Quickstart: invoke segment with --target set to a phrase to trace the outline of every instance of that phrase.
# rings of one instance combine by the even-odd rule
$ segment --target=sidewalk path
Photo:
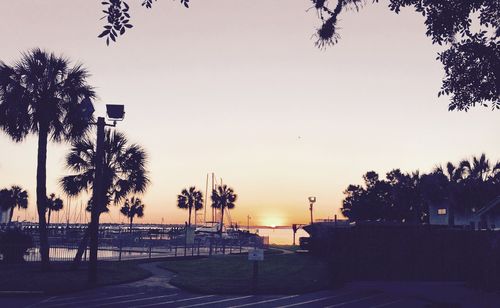
[[[164,262],[153,262],[151,263],[144,263],[137,265],[140,267],[152,273],[152,276],[146,279],[120,285],[119,286],[138,288],[144,287],[149,288],[177,288],[168,283],[175,274],[167,270],[163,269],[158,266],[160,264]]]

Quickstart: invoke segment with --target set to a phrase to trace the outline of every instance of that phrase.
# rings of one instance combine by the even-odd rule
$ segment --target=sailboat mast
[[[206,208],[208,196],[208,187],[209,175],[207,172],[206,179],[206,187],[204,203],[204,223],[206,226]]]
[[[212,192],[215,188],[215,182],[214,184],[215,178],[213,177],[215,177],[214,173],[212,171]],[[215,220],[215,208],[212,207],[212,224]]]

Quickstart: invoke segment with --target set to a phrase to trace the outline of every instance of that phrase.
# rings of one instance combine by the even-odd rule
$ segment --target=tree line
[[[226,185],[221,185],[212,190],[211,199],[211,207],[220,210],[221,215],[219,228],[218,232],[222,234],[224,219],[224,213],[226,209],[229,210],[234,208],[237,198],[237,194],[235,194],[234,190]],[[191,219],[192,211],[202,210],[204,201],[202,192],[193,186],[188,189],[183,189],[178,196],[177,205],[179,208],[188,210],[188,219],[187,224],[191,227]]]
[[[493,163],[483,154],[478,157],[462,160],[456,164],[449,162],[442,166],[435,167],[430,173],[422,174],[418,171],[406,173],[398,169],[390,170],[383,179],[375,171],[370,171],[363,175],[363,184],[349,185],[345,191],[341,210],[342,214],[352,221],[378,221],[408,223],[429,223],[429,207],[433,205],[447,204],[449,208],[450,224],[454,224],[454,218],[456,214],[471,215],[500,195],[500,162]]]

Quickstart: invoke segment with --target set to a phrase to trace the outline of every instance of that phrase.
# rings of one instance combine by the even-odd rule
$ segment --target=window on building
[[[439,209],[438,210],[438,215],[446,215],[447,213],[447,212],[446,208],[441,208]]]

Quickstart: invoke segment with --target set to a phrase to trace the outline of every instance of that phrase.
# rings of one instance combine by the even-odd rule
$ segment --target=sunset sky
[[[344,12],[341,17],[341,39],[337,45],[321,51],[315,47],[313,34],[319,22],[309,0],[192,0],[188,10],[175,1],[157,1],[151,11],[142,8],[139,0],[129,0],[134,28],[109,47],[97,37],[103,25],[100,1],[78,0],[18,0],[0,2],[0,60],[12,65],[29,48],[40,47],[84,64],[92,74],[89,83],[96,87],[98,115],[103,115],[106,102],[126,105],[126,119],[116,127],[147,150],[152,184],[143,198],[146,205],[145,217],[137,222],[166,223],[181,223],[187,220],[187,211],[176,209],[176,196],[185,187],[194,185],[204,191],[206,174],[213,171],[240,196],[231,215],[234,221],[245,223],[248,214],[256,225],[284,225],[307,222],[309,218],[307,196],[316,195],[315,218],[327,218],[340,213],[343,190],[351,183],[360,183],[362,174],[370,170],[384,173],[394,168],[428,171],[437,164],[461,159],[485,152],[493,161],[500,158],[499,115],[486,108],[477,108],[466,113],[447,112],[447,97],[436,98],[443,75],[442,65],[435,59],[439,50],[426,36],[422,16],[408,9],[397,15],[388,10],[386,1],[368,5],[359,12]],[[36,138],[31,137],[23,143],[16,144],[0,132],[0,189],[17,183],[30,192],[30,209],[26,217],[35,218]],[[65,199],[56,180],[67,173],[63,165],[68,144],[50,145],[48,152],[47,175],[48,193],[55,192]],[[115,207],[102,220],[109,222],[124,221]],[[17,211],[13,218],[24,219],[25,213]],[[70,203],[74,206],[87,200],[83,198]]]

